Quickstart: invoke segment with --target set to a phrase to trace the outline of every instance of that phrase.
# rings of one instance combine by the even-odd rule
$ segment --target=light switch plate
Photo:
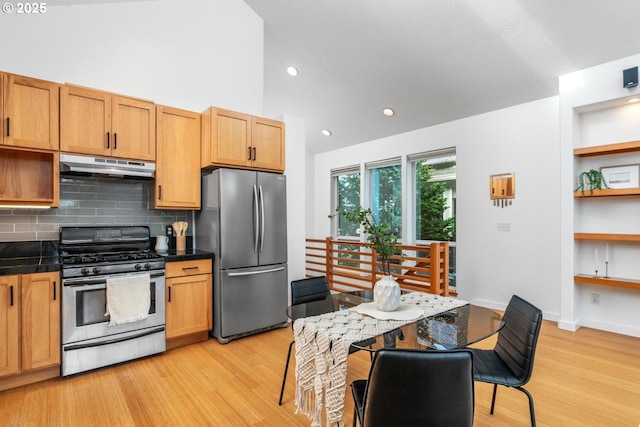
[[[510,223],[497,223],[497,230],[500,231],[510,232],[511,231],[511,227]]]

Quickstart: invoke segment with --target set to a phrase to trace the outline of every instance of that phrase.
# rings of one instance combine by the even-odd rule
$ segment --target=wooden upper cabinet
[[[220,165],[237,166],[241,167],[250,165],[251,119],[250,115],[222,109],[211,107],[202,114],[202,151],[201,167]]]
[[[157,106],[157,145],[154,207],[166,209],[200,209],[200,143],[201,121],[200,114],[192,112],[164,106]]]
[[[285,131],[283,122],[257,117],[252,117],[252,145],[253,155],[252,166],[258,169],[263,169],[274,170],[284,172],[285,164]]]
[[[66,85],[61,87],[60,112],[60,151],[101,156],[109,156],[111,153],[109,137],[111,116],[111,96],[105,93],[73,86]]]
[[[155,161],[155,106],[152,102],[117,96],[109,93],[71,85],[63,85],[60,92],[60,150],[64,152],[150,161]]]
[[[284,152],[285,148],[284,135],[284,123],[273,120],[256,117],[250,115],[214,107],[209,107],[202,115],[202,155],[201,164],[202,168],[214,166],[225,166],[281,172],[284,172]]]
[[[128,98],[118,97],[114,97],[112,101],[112,130],[113,136],[111,156],[130,159],[155,161],[156,157],[156,117],[155,104],[145,101]]]
[[[45,150],[59,150],[59,85],[55,83],[37,79],[4,73],[0,76],[2,82],[1,111],[3,112],[1,130],[3,136],[1,140],[2,145]]]
[[[0,146],[0,205],[31,205],[57,207],[59,203],[59,153],[55,151],[37,151],[28,149]]]

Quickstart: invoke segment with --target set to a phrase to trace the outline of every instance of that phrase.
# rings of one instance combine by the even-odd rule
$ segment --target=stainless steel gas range
[[[62,227],[60,233],[60,258],[63,290],[62,295],[62,375],[66,376],[162,352],[166,350],[165,331],[165,259],[151,250],[149,228],[145,226],[107,226],[103,227]],[[110,279],[117,278],[135,279],[138,275],[149,275],[150,298],[148,315],[142,319],[110,326],[110,317],[107,313],[107,287]]]

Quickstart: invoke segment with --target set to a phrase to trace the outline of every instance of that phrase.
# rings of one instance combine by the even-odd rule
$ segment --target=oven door
[[[108,336],[136,330],[165,325],[165,280],[164,271],[159,272],[150,272],[151,279],[150,284],[150,308],[148,317],[139,321],[109,326],[109,316],[105,315],[106,309],[106,288],[107,276],[86,278],[63,279],[62,318],[62,343],[66,344]],[[108,277],[130,276],[131,274],[113,275]]]

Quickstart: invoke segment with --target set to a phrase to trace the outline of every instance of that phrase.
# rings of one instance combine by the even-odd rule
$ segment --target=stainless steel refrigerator
[[[223,343],[235,338],[280,326],[286,326],[286,309],[288,301],[286,201],[286,178],[283,174],[229,169],[218,169],[202,177],[202,208],[196,215],[196,248],[214,252],[213,301],[213,328],[210,334]]]

